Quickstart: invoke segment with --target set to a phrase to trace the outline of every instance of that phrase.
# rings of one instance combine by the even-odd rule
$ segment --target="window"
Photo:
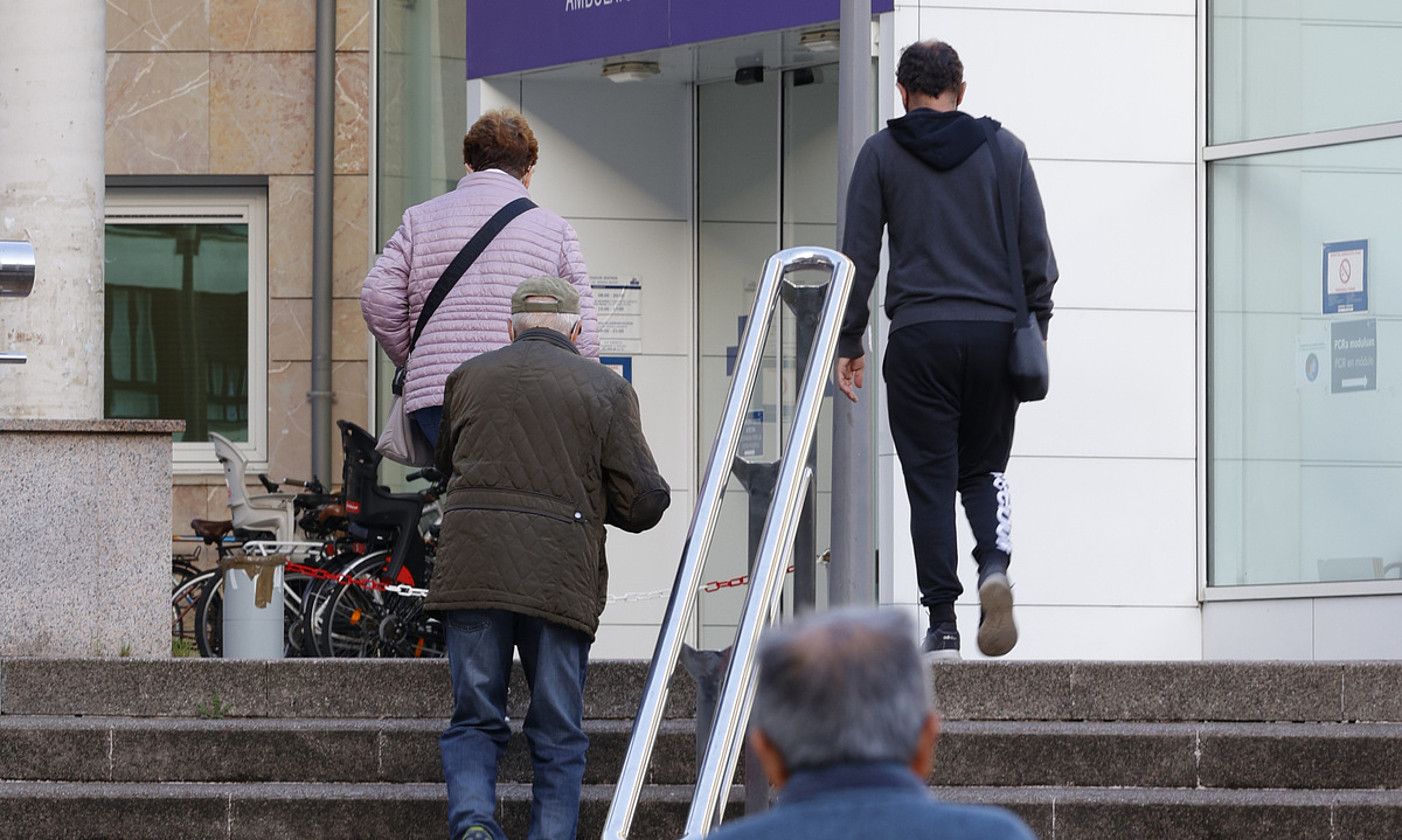
[[[266,461],[266,201],[262,189],[132,189],[110,189],[107,194],[105,239],[104,416],[110,418],[155,418],[184,420],[185,432],[175,435],[174,462],[177,472],[198,472],[218,469],[207,434],[219,433],[237,444],[251,463]]]
[[[1229,589],[1266,587],[1259,595],[1282,594],[1280,586],[1306,587],[1295,594],[1344,594],[1397,591],[1402,573],[1402,521],[1396,505],[1402,494],[1402,436],[1395,430],[1402,408],[1402,232],[1402,105],[1383,92],[1402,55],[1402,9],[1364,0],[1291,5],[1225,0],[1211,3],[1207,167],[1207,234],[1209,385],[1209,585],[1218,597],[1233,597]]]

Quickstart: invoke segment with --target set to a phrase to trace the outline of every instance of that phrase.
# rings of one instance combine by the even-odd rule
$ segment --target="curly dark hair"
[[[935,40],[912,43],[902,51],[897,68],[897,82],[909,93],[918,93],[936,97],[950,89],[957,90],[963,81],[963,65],[955,49],[947,43]]]
[[[465,135],[463,143],[464,162],[477,172],[492,168],[498,168],[519,179],[538,161],[538,142],[525,117],[513,109],[497,109],[486,113],[473,124]]]

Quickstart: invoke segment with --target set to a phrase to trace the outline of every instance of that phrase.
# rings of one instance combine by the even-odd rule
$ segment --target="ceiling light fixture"
[[[660,74],[660,66],[657,62],[649,61],[622,61],[605,64],[602,69],[603,77],[617,83],[641,81]]]
[[[836,28],[827,28],[829,29],[814,30],[801,33],[799,40],[799,47],[816,52],[830,52],[838,49],[840,38],[840,30]]]

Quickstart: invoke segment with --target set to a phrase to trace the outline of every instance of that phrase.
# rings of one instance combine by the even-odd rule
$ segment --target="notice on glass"
[[[642,352],[641,303],[641,283],[638,277],[623,278],[611,277],[596,277],[591,285],[598,318],[601,353],[615,355],[635,355]]]
[[[1367,312],[1368,308],[1367,283],[1367,240],[1353,240],[1339,242],[1325,243],[1323,247],[1323,314],[1346,314]]]
[[[1331,323],[1332,376],[1331,381],[1331,394],[1376,390],[1377,370],[1377,336],[1375,319],[1364,319]]]
[[[1295,373],[1297,390],[1311,389],[1325,380],[1321,375],[1330,357],[1329,349],[1330,345],[1329,340],[1316,336],[1296,336],[1296,358]]]

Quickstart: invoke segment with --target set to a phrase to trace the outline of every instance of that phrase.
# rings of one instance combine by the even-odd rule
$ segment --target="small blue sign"
[[[1322,280],[1323,314],[1356,314],[1368,311],[1367,277],[1367,262],[1368,240],[1353,240],[1323,244]]]
[[[632,357],[628,356],[600,356],[599,360],[601,364],[613,370],[631,384],[633,382],[632,369]]]

